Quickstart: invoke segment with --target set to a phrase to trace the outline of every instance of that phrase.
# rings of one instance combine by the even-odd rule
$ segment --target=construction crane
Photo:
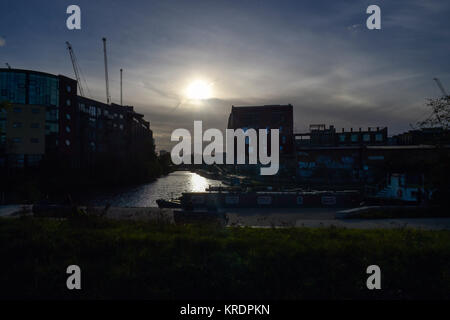
[[[69,52],[75,75],[78,85],[80,93],[80,95],[84,97],[84,91],[81,82],[80,74],[80,70],[74,53],[71,45],[67,40],[66,42],[67,48]]]
[[[436,83],[439,88],[444,96],[445,97],[449,96],[448,95],[448,94],[444,88],[441,82],[438,78],[433,78],[433,79]]]
[[[108,72],[107,60],[106,43],[106,38],[104,37],[102,38],[103,42],[104,56],[105,74],[106,90],[107,105],[108,104],[110,104],[109,85]]]
[[[120,103],[121,107],[123,105],[122,96],[122,75],[123,71],[121,67],[120,72]]]
[[[5,63],[9,70],[10,68],[11,70],[11,65],[10,67],[9,63],[5,62],[7,63]]]

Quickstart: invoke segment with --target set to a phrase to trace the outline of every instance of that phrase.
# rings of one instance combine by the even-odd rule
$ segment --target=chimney
[[[362,130],[361,126],[359,129],[359,132],[363,131]]]
[[[353,128],[350,128],[350,131],[353,132]]]
[[[376,131],[379,131],[379,127],[375,128],[378,130]]]

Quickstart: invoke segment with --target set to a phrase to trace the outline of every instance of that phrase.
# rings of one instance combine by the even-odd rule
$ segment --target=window
[[[37,166],[41,160],[42,158],[42,156],[40,155],[28,155],[27,162],[28,165],[31,166]]]
[[[0,95],[4,101],[4,99],[8,100],[12,103],[16,103],[25,104],[26,96],[25,82],[26,82],[26,72],[0,72]]]
[[[14,122],[13,124],[13,128],[21,128],[22,127],[22,123],[20,122]]]
[[[39,128],[40,127],[39,123],[31,123],[30,127],[33,128]]]
[[[358,135],[356,134],[352,134],[351,137],[351,141],[353,142],[357,142],[358,140]]]
[[[70,127],[69,126],[65,126],[67,127],[65,128],[67,133],[70,133],[71,131]]]
[[[33,114],[39,114],[40,113],[40,109],[36,108],[33,108],[32,111]]]
[[[71,118],[70,114],[67,113],[66,115],[66,119],[69,120],[71,120]]]
[[[39,139],[37,138],[31,138],[30,141],[32,143],[39,143]]]
[[[120,119],[123,119],[124,118],[122,114],[120,114]]]
[[[71,92],[71,88],[68,84],[66,88],[66,89],[69,94]]]
[[[67,99],[66,101],[66,105],[69,106],[71,105],[71,103],[70,99]]]
[[[13,142],[16,143],[21,143],[22,141],[23,140],[19,137],[15,137],[14,139],[13,137]]]
[[[66,139],[65,142],[66,146],[70,146],[71,142],[70,144],[70,140]]]
[[[56,109],[51,109],[47,107],[46,114],[46,120],[49,121],[57,121],[58,119],[58,110]]]
[[[57,123],[48,123],[45,125],[46,133],[47,134],[54,133],[58,133],[58,131],[59,127]]]
[[[14,107],[13,111],[16,113],[21,113],[22,109],[18,107]]]
[[[383,141],[383,137],[382,134],[379,133],[375,135],[375,139],[378,143],[379,142]]]
[[[38,105],[55,106],[59,105],[58,98],[58,89],[59,83],[56,77],[38,74],[29,74],[29,85],[28,89],[29,99],[29,103]]]
[[[363,141],[368,142],[370,141],[370,134],[364,134],[363,137]]]
[[[16,155],[12,155],[11,158],[11,163],[13,167],[24,167],[24,158],[25,158],[24,154],[18,154]]]
[[[346,135],[344,134],[340,134],[339,137],[339,141],[341,142],[345,142],[346,138]]]
[[[123,130],[123,124],[120,124],[119,126],[120,130]]]

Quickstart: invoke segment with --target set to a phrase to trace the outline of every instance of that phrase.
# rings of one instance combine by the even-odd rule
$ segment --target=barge
[[[293,208],[334,207],[358,207],[362,200],[361,193],[358,191],[348,190],[350,191],[321,191],[299,192],[274,192],[270,191],[254,192],[191,192],[183,193],[180,199],[181,207],[186,210],[200,209],[215,210],[219,208]]]

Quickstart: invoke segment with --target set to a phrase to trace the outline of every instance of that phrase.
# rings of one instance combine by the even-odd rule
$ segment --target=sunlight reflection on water
[[[213,180],[205,178],[195,173],[187,171],[176,171],[164,177],[159,178],[157,181],[151,183],[112,193],[99,195],[89,202],[93,205],[105,205],[109,202],[112,206],[121,207],[157,207],[156,200],[162,198],[167,200],[181,196],[181,192],[203,192],[209,186],[222,186],[221,182],[217,180]]]

